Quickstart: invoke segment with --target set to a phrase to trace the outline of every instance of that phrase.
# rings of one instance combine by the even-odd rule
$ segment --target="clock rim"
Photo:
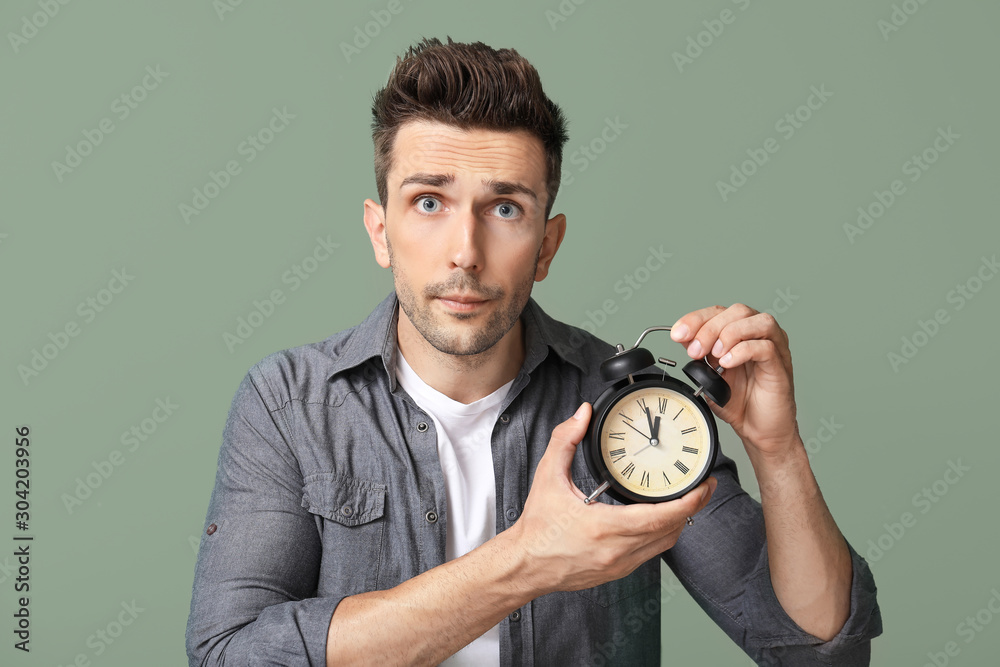
[[[719,449],[718,431],[714,416],[706,401],[700,396],[695,396],[694,390],[683,382],[669,375],[640,373],[632,375],[634,382],[630,383],[627,378],[620,380],[609,387],[594,401],[592,417],[583,441],[584,457],[592,476],[600,482],[608,482],[610,486],[605,493],[624,504],[645,503],[659,503],[680,498],[703,482],[710,474],[714,467]],[[684,395],[698,407],[704,417],[709,429],[709,460],[703,471],[684,489],[662,496],[643,496],[626,488],[608,472],[600,448],[600,432],[611,408],[628,394],[647,387],[658,387],[672,390]]]

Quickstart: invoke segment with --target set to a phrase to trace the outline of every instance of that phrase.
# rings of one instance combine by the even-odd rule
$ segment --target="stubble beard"
[[[505,301],[506,294],[501,287],[484,285],[476,275],[468,273],[455,273],[445,282],[427,284],[423,290],[424,306],[418,301],[407,280],[405,272],[395,261],[391,245],[387,240],[387,247],[397,295],[402,310],[418,332],[432,347],[445,354],[466,357],[483,354],[495,346],[511,329],[517,322],[530,296],[538,261],[537,254],[531,273],[515,286],[513,294]],[[437,297],[454,292],[473,293],[485,299],[500,302],[500,307],[491,314],[485,324],[466,335],[451,331],[446,322],[441,322],[439,317],[467,320],[477,316],[473,313],[457,313],[436,317],[431,305]]]

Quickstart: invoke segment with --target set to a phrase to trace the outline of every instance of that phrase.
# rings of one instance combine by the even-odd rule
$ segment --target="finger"
[[[720,359],[719,364],[725,368],[732,368],[752,361],[756,363],[756,369],[765,375],[769,375],[776,379],[790,376],[790,361],[786,366],[786,360],[779,352],[777,346],[772,340],[747,340],[738,343]]]
[[[788,350],[788,340],[786,332],[780,327],[772,315],[765,313],[758,314],[731,322],[722,329],[717,340],[711,352],[713,356],[720,359],[740,342],[758,339],[766,339],[775,343],[778,352],[785,363],[790,366],[791,360]]]
[[[589,425],[591,414],[591,405],[585,402],[581,405],[573,416],[558,425],[554,429],[545,453],[540,461],[536,472],[541,471],[548,475],[556,472],[565,476],[570,468],[578,445],[582,440]]]
[[[655,540],[643,543],[632,552],[635,558],[640,562],[644,562],[666,551],[674,546],[682,531],[686,528],[688,517],[693,517],[708,504],[717,485],[717,481],[713,476],[701,485],[684,496],[681,500],[686,500],[690,503],[685,509],[680,501],[674,506],[674,510],[680,510],[671,520],[671,522]],[[707,494],[702,494],[704,486],[708,488]]]
[[[704,323],[725,310],[722,306],[716,305],[688,313],[677,320],[671,327],[670,335],[673,340],[679,342],[685,342],[690,340],[694,336]]]
[[[712,352],[722,330],[733,322],[751,317],[757,314],[757,311],[741,303],[737,303],[724,310],[705,309],[689,315],[682,318],[682,324],[689,326],[692,340],[687,344],[688,354],[693,358],[700,358]],[[689,320],[690,315],[696,315]]]
[[[685,527],[684,523],[678,525],[676,529],[668,533],[651,543],[644,545],[633,552],[634,556],[640,564],[656,557],[672,548],[676,543]]]
[[[718,484],[718,480],[714,477],[710,476],[697,487],[680,498],[669,502],[677,504],[671,509],[677,512],[677,516],[683,515],[685,522],[688,517],[692,517],[704,508],[710,501]],[[665,505],[669,503],[663,503],[660,505]]]
[[[621,522],[621,534],[632,535],[671,532],[682,527],[686,522],[687,517],[692,517],[708,504],[717,485],[717,479],[710,477],[680,498],[656,504],[639,504],[628,506]]]

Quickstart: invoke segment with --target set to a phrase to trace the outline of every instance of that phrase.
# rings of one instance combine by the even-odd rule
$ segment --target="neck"
[[[400,308],[397,329],[397,339],[399,348],[409,365],[425,383],[453,400],[467,404],[489,395],[516,377],[524,361],[525,351],[523,336],[523,325],[520,318],[502,339],[488,350],[475,355],[452,355],[437,350],[423,338]]]

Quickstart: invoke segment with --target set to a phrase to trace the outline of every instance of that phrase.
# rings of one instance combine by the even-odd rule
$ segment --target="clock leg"
[[[584,499],[584,504],[590,504],[593,502],[610,487],[610,482],[605,482],[599,486],[591,495]]]

